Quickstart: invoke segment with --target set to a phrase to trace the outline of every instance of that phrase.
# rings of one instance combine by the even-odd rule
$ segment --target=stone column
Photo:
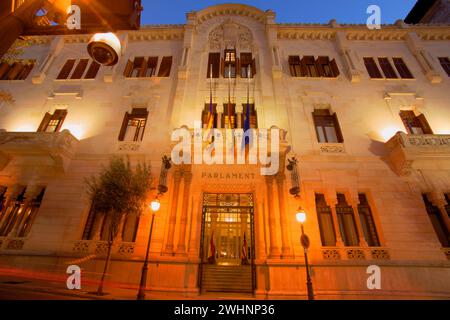
[[[269,258],[280,258],[280,251],[277,242],[276,226],[275,211],[276,213],[275,206],[273,196],[273,184],[274,176],[266,176],[267,195],[268,205],[269,228],[270,240],[270,247]]]
[[[192,179],[192,173],[189,171],[185,171],[183,174],[184,185],[181,216],[180,224],[179,237],[178,243],[176,251],[179,254],[186,254],[186,230],[188,219],[188,212],[190,191],[190,187]]]
[[[201,235],[202,213],[201,197],[197,196],[194,196],[193,199],[192,213],[191,226],[191,230],[190,241],[188,242],[189,254],[192,257],[198,258],[200,245],[199,236]]]
[[[264,208],[263,201],[259,200],[255,202],[256,206],[256,210],[254,219],[255,239],[255,245],[258,249],[255,255],[257,259],[261,259],[265,258],[267,253],[266,248],[266,242],[264,229],[265,225],[265,221]]]
[[[285,201],[284,186],[284,182],[285,178],[283,173],[276,176],[277,187],[278,193],[279,213],[281,230],[282,250],[282,258],[286,258],[291,256],[290,250],[288,225],[286,215],[287,215]]]
[[[331,211],[333,222],[334,229],[336,237],[336,246],[344,246],[344,245],[340,231],[338,218],[336,208],[337,201],[336,194],[335,192],[331,193],[326,193],[325,198],[326,196],[326,201],[328,205],[331,209]]]
[[[353,214],[359,240],[359,245],[363,247],[367,247],[368,245],[363,232],[360,219],[358,210],[359,198],[358,192],[356,190],[352,190],[350,194],[349,199],[349,203],[353,210]]]
[[[176,222],[176,218],[178,205],[178,199],[181,177],[180,171],[175,171],[173,179],[173,188],[171,208],[170,210],[168,226],[168,235],[165,249],[165,253],[172,254],[174,247],[174,235]]]

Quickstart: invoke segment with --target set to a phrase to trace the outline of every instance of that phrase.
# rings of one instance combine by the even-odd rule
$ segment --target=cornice
[[[270,11],[265,12],[255,7],[250,6],[241,4],[221,4],[223,5],[211,6],[197,12],[192,12],[188,14],[188,17],[194,18],[196,20],[197,24],[201,24],[209,20],[219,16],[232,15],[239,16],[243,16],[251,18],[261,23],[265,23],[267,19],[267,14],[271,15],[273,13]]]

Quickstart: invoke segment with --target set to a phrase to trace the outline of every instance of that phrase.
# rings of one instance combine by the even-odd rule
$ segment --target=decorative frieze
[[[118,247],[118,253],[121,255],[127,256],[132,255],[134,254],[135,244],[136,243],[128,242],[122,242],[124,243],[120,243]]]
[[[126,141],[124,142],[119,142],[118,147],[118,151],[125,152],[136,152],[140,150],[140,147],[141,143],[139,142],[130,141]]]
[[[325,260],[340,260],[341,258],[339,249],[335,248],[336,249],[322,249],[322,255]]]
[[[330,154],[342,154],[346,152],[345,149],[344,145],[341,143],[321,143],[320,146],[320,151],[321,153]]]
[[[106,255],[108,251],[108,246],[109,246],[107,241],[98,241],[95,248],[95,254],[100,255]]]
[[[91,241],[87,240],[79,240],[81,241],[76,241],[73,245],[72,251],[76,253],[85,254],[87,254],[89,251],[89,245]]]
[[[22,250],[24,245],[24,240],[22,239],[10,239],[7,243],[6,249],[11,250]]]
[[[366,259],[364,251],[365,250],[354,248],[350,249],[347,249],[346,252],[347,258],[350,260],[364,260]]]
[[[322,256],[324,260],[339,260],[343,259],[348,260],[390,260],[390,255],[387,249],[378,247],[335,247],[333,248],[322,248]]]
[[[371,254],[371,258],[374,260],[390,260],[390,255],[388,251],[389,250],[378,248],[376,249],[372,249],[370,250]]]

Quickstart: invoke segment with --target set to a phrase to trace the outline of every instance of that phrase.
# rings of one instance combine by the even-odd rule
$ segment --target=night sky
[[[368,17],[366,13],[367,7],[372,4],[380,5],[382,16],[382,23],[393,23],[399,19],[404,19],[416,2],[416,0],[305,0],[241,0],[239,1],[227,0],[143,0],[144,11],[142,21],[143,24],[182,24],[186,22],[185,14],[190,11],[198,11],[208,6],[225,3],[241,3],[251,5],[263,10],[271,9],[277,13],[276,20],[279,23],[289,23],[293,22],[302,23],[328,23],[332,18],[342,23],[365,23]]]

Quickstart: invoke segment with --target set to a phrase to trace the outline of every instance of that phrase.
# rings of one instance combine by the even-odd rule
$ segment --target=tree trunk
[[[113,241],[109,241],[108,244],[107,256],[105,262],[104,268],[101,280],[98,288],[97,295],[101,296],[104,295],[103,289],[105,277],[106,277],[106,273],[108,269],[111,257],[111,253],[112,249]]]

